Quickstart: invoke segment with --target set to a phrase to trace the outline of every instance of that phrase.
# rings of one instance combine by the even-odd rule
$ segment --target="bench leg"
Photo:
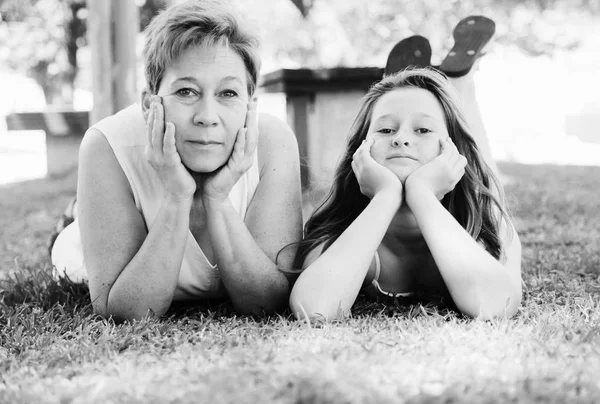
[[[53,176],[63,174],[77,166],[78,160],[79,146],[83,136],[77,135],[55,136],[46,134],[47,176]]]

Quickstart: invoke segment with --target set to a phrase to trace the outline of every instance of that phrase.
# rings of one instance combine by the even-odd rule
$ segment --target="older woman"
[[[59,234],[52,252],[53,261],[58,271],[88,280],[93,307],[100,314],[121,319],[137,319],[149,314],[163,315],[174,300],[230,298],[238,312],[257,314],[279,310],[286,306],[289,290],[288,279],[277,269],[276,256],[283,246],[300,240],[302,226],[298,152],[294,136],[288,126],[271,116],[257,114],[255,92],[259,68],[257,39],[243,27],[235,13],[221,2],[204,0],[173,5],[157,16],[147,28],[144,53],[147,88],[142,92],[141,105],[135,104],[89,128],[81,144],[78,183],[78,219]],[[284,267],[293,259],[293,251],[284,250],[278,257]]]

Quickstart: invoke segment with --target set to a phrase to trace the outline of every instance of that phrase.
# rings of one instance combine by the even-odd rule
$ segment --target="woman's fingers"
[[[238,135],[236,139],[236,143],[234,147],[234,153],[235,151],[237,157],[241,159],[245,156],[245,153],[247,141],[247,137],[248,129],[246,128],[240,128],[239,132],[238,130]]]
[[[244,172],[246,164],[244,162],[245,158],[246,132],[246,128],[240,128],[237,133],[231,156],[229,160],[228,166],[232,171],[239,172]]]
[[[256,115],[257,105],[257,97],[253,97],[248,103],[247,108],[247,112],[244,127],[248,128],[252,126],[253,125],[257,125]]]
[[[155,95],[153,105],[154,113],[153,132],[154,130],[153,141],[153,145],[155,149],[155,152],[162,153],[163,149],[164,139],[165,134],[164,113],[163,105],[162,105],[160,97]]]
[[[175,131],[175,125],[171,122],[167,122],[164,137],[163,148],[163,152],[165,160],[169,165],[173,165],[180,162],[180,157],[178,153],[176,148]]]
[[[245,126],[246,130],[245,137],[245,154],[252,157],[257,146],[259,137],[258,124],[257,99],[255,96],[248,104],[248,110],[246,116],[246,122]]]
[[[146,125],[147,137],[148,146],[152,151],[153,147],[153,131],[154,113],[153,104],[150,104],[150,106],[148,116],[146,121]]]

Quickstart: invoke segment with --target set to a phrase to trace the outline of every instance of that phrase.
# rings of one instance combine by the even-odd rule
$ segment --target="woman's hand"
[[[203,181],[203,191],[202,198],[214,201],[223,201],[227,198],[233,187],[241,177],[253,164],[254,153],[258,143],[259,134],[258,129],[258,120],[256,108],[257,104],[256,97],[248,103],[248,108],[244,127],[238,130],[232,153],[225,165],[213,173],[206,175]]]
[[[161,102],[160,96],[155,95],[151,97],[150,111],[148,117],[146,126],[148,141],[146,148],[146,156],[149,162],[159,175],[167,192],[167,196],[177,201],[186,200],[191,200],[196,189],[196,184],[194,180],[182,164],[179,154],[176,148],[175,135],[175,125],[171,122],[164,123],[164,108]]]
[[[405,183],[405,188],[408,195],[422,189],[432,192],[439,201],[449,192],[453,190],[456,185],[464,175],[467,162],[466,158],[460,154],[449,136],[446,140],[440,139],[441,151],[439,155],[429,162],[418,168],[409,175]],[[407,202],[409,202],[409,197],[407,196]]]
[[[374,141],[372,137],[368,136],[354,154],[351,166],[359,184],[361,193],[371,199],[377,194],[384,191],[388,191],[395,195],[398,195],[401,203],[403,187],[400,180],[392,171],[375,161],[371,156],[370,151]]]

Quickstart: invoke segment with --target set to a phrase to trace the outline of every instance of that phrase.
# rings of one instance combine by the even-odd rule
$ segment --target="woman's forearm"
[[[204,204],[207,214],[208,231],[216,261],[225,287],[235,307],[240,313],[261,315],[285,309],[289,292],[289,283],[285,275],[277,269],[276,264],[265,253],[257,243],[229,199],[218,201],[206,199]]]
[[[512,316],[520,305],[521,286],[514,283],[505,267],[474,240],[471,236],[441,204],[430,190],[415,188],[407,190],[407,203],[414,215],[444,281],[458,309],[469,316],[487,318],[502,316]]]
[[[321,316],[327,319],[332,319],[349,312],[357,297],[375,253],[400,205],[401,196],[381,193],[374,196],[370,203],[354,221],[337,239],[334,243],[303,271],[294,285],[290,299],[290,305],[292,310],[298,318]]]
[[[145,317],[150,311],[159,316],[163,315],[171,305],[178,279],[188,235],[191,200],[185,200],[173,201],[166,198],[143,243],[135,255],[117,278],[109,291],[105,315],[111,315],[120,319],[131,320]]]

